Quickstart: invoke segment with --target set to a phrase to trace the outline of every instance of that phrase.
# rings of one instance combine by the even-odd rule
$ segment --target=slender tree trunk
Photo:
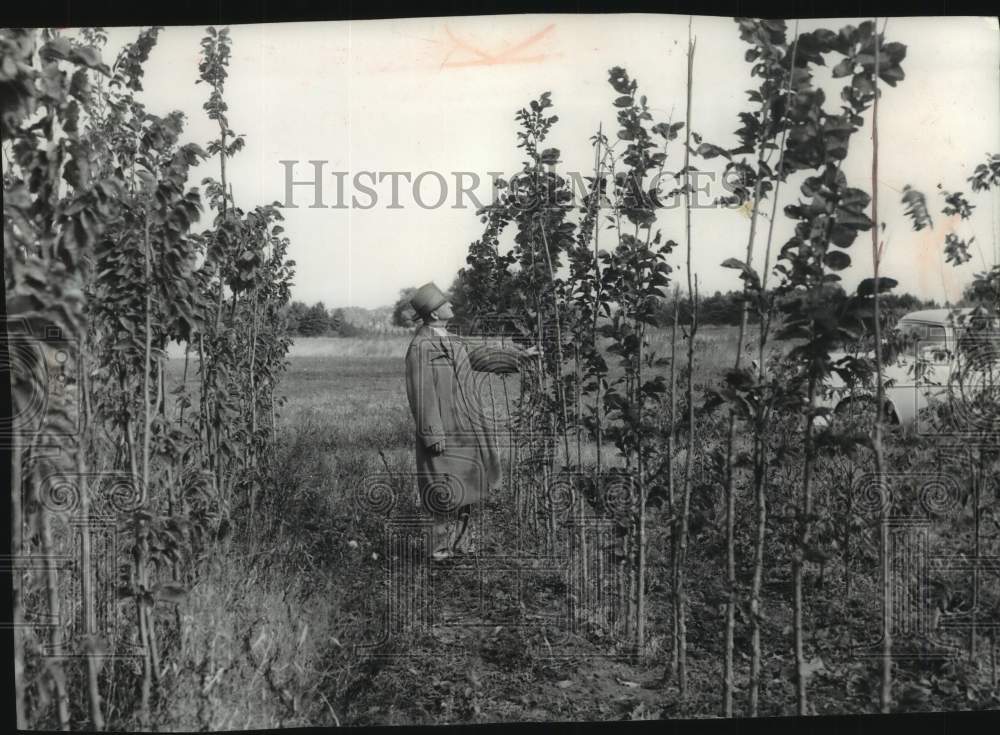
[[[150,238],[150,223],[147,211],[144,237],[146,297],[145,302],[145,335],[142,403],[144,424],[143,429],[141,463],[141,479],[143,491],[148,501],[150,490],[150,448],[152,413],[150,406],[151,350],[152,330],[152,258]],[[152,671],[151,650],[152,646],[145,600],[148,590],[145,577],[146,555],[146,530],[144,521],[136,517],[137,536],[136,541],[139,551],[136,562],[136,573],[141,593],[137,600],[137,607],[142,643],[144,647],[143,672],[141,695],[141,719],[144,727],[150,727],[150,716],[149,705]]]
[[[168,499],[168,516],[173,517],[177,515],[186,515],[186,508],[178,508],[178,504],[175,498],[174,476],[172,465],[166,468],[167,477]],[[177,634],[181,639],[181,646],[183,646],[183,630],[180,606],[174,606],[175,622]],[[178,583],[181,579],[181,573],[180,566],[176,558],[171,561],[171,580]],[[179,475],[183,476],[182,471]]]
[[[994,632],[990,640],[991,654],[992,682],[992,687],[994,691],[994,694],[1000,694],[1000,676],[998,676],[998,657],[997,652],[998,646],[996,638],[996,632]]]
[[[769,405],[760,406],[754,444],[754,490],[756,514],[754,565],[751,594],[751,669],[749,687],[749,705],[751,718],[758,716],[761,663],[762,665],[761,626],[763,613],[761,596],[762,588],[767,511],[767,470],[769,446],[768,439],[770,424],[771,409]],[[766,352],[770,323],[773,311],[773,301],[768,297],[767,286],[770,270],[770,256],[782,180],[785,149],[788,129],[786,124],[782,130],[777,168],[761,278],[757,367],[757,384],[762,385],[764,381]],[[785,99],[789,97],[793,71],[795,67],[799,34],[796,20],[788,76],[785,86]]]
[[[637,567],[635,554],[637,531],[638,508],[636,483],[629,481],[628,486],[628,502],[627,531],[625,538],[623,569],[627,574],[625,589],[627,609],[625,635],[630,638],[636,627],[636,601],[637,581],[635,577]],[[635,405],[634,379],[626,373],[625,380],[625,396],[629,405]],[[625,471],[628,476],[632,471],[632,456],[630,451],[625,452]]]
[[[637,602],[637,629],[636,633],[638,650],[640,657],[645,656],[645,587],[646,545],[645,511],[646,497],[643,456],[643,441],[641,431],[644,406],[642,390],[642,372],[644,328],[640,323],[639,327],[638,366],[636,377],[636,401],[638,405],[640,432],[637,443],[638,448],[636,464],[637,468],[638,522],[637,537],[637,569],[636,576],[637,588],[636,592]]]
[[[76,467],[79,479],[81,531],[81,563],[80,572],[82,580],[81,588],[83,600],[83,611],[84,631],[89,635],[96,633],[94,590],[91,563],[91,539],[89,531],[89,491],[87,479],[87,459],[92,418],[90,410],[88,372],[85,362],[81,366],[84,414],[80,433],[81,443],[76,454]],[[87,656],[87,690],[91,724],[96,731],[104,730],[105,726],[98,681],[98,660],[93,656]],[[81,362],[85,359],[81,349]],[[133,471],[132,477],[134,482],[135,475]]]
[[[808,715],[806,662],[804,652],[804,636],[803,617],[804,613],[803,582],[804,553],[809,541],[810,523],[808,519],[812,512],[812,491],[811,484],[814,460],[813,434],[814,430],[813,411],[815,407],[816,378],[810,375],[808,390],[808,403],[809,413],[806,419],[804,438],[804,464],[802,485],[801,510],[798,533],[798,547],[793,555],[793,606],[794,652],[796,668],[797,713],[801,716]]]
[[[180,394],[187,398],[187,381],[190,353],[190,343],[188,340],[185,344],[185,350],[182,380],[182,386],[184,393]],[[179,426],[183,428],[184,422],[184,412],[185,408],[182,401],[180,408],[179,419]]]
[[[547,506],[546,520],[544,527],[545,542],[547,551],[551,552],[554,541],[555,525],[555,517],[552,503],[550,470],[551,464],[549,454],[549,430],[551,426],[547,425],[541,433],[540,441],[542,493],[544,493],[544,501]],[[545,343],[545,332],[543,322],[543,311],[538,294],[534,293],[537,336],[538,343],[540,350],[536,357],[539,380],[539,397],[546,398],[548,387],[545,378],[545,359],[542,354],[541,349]],[[533,270],[536,265],[535,241],[532,237],[531,253]],[[544,413],[540,419],[546,420],[550,417]],[[537,492],[534,496],[534,502],[537,503]],[[553,448],[553,459],[555,453]]]
[[[762,608],[762,589],[766,535],[767,505],[766,487],[767,483],[768,439],[765,432],[769,422],[769,410],[761,406],[758,424],[754,437],[754,491],[755,505],[754,566],[751,585],[750,613],[751,633],[751,654],[749,692],[749,717],[758,717],[762,654],[761,644]],[[758,385],[763,384],[765,346],[767,325],[765,321],[765,315],[761,314],[761,331],[758,362]]]
[[[687,640],[686,617],[685,569],[687,549],[688,523],[695,437],[694,396],[693,382],[694,366],[694,343],[697,327],[697,278],[692,272],[690,144],[691,130],[691,109],[694,59],[696,42],[691,38],[691,21],[689,18],[689,36],[687,82],[685,151],[684,162],[685,185],[684,192],[687,257],[686,267],[691,315],[691,327],[689,335],[687,389],[688,430],[679,543],[677,557],[675,613],[677,619],[678,679],[679,693],[682,700],[687,694],[686,644]]]
[[[254,523],[259,476],[256,470],[257,422],[257,391],[255,379],[255,367],[258,332],[257,322],[258,318],[258,302],[256,285],[253,290],[252,324],[251,329],[251,345],[249,357],[250,416],[251,429],[250,436],[250,443],[248,448],[251,471],[251,488],[249,508],[250,509],[249,522],[252,530]]]
[[[629,543],[628,537],[629,533],[627,530],[622,539],[623,549],[623,553],[618,562],[617,566],[618,572],[617,576],[618,582],[618,587],[617,591],[619,603],[616,607],[620,610],[624,601],[626,604],[626,613],[623,619],[619,624],[619,628],[622,632],[623,636],[627,638],[630,632],[630,623],[632,612],[632,607],[628,598],[626,559],[628,555]]]
[[[155,364],[157,380],[157,412],[161,417],[166,418],[165,407],[165,371],[161,362],[157,361]]]
[[[227,138],[226,127],[223,121],[219,119],[220,135],[220,147],[219,151],[220,173],[220,180],[222,195],[221,212],[225,219],[228,209],[227,193],[230,191],[227,182],[226,156],[227,154],[226,147]],[[221,88],[216,88],[220,95],[222,94]]]
[[[529,462],[533,460],[535,449],[531,443],[525,423],[530,416],[530,409],[526,408],[526,402],[525,398],[531,390],[531,386],[526,386],[522,375],[519,387],[519,394],[517,408],[519,419],[519,437],[517,449],[517,470],[514,476],[518,491],[522,499],[525,532],[530,527],[532,534],[537,537],[537,512],[534,506],[536,494],[533,486],[528,486],[523,480],[522,457],[526,455]]]
[[[17,730],[28,730],[25,678],[24,622],[23,604],[25,589],[23,572],[16,563],[11,563],[12,595],[12,632],[14,661],[15,707]],[[15,562],[22,558],[23,524],[22,514],[27,510],[22,507],[22,443],[25,438],[15,431],[12,435],[11,458],[11,483],[9,493],[11,505],[10,531],[11,537],[11,557]]]
[[[645,656],[645,609],[646,535],[645,524],[646,496],[646,483],[644,457],[644,443],[645,397],[643,390],[642,371],[646,333],[645,323],[637,319],[633,329],[638,336],[637,367],[633,389],[635,394],[631,402],[638,406],[638,418],[639,432],[636,439],[637,451],[638,507],[638,525],[637,578],[637,636],[640,655]],[[645,246],[650,247],[652,235],[652,227],[648,227]],[[666,158],[660,165],[657,177],[662,176]],[[638,235],[638,225],[636,225],[636,238]]]
[[[727,554],[726,561],[727,591],[724,651],[723,694],[723,717],[733,717],[735,611],[736,606],[735,535],[735,472],[733,456],[735,450],[736,420],[735,411],[729,410],[725,465],[726,542]],[[759,161],[745,261],[748,267],[752,267],[752,261],[763,175],[761,159]],[[737,350],[734,362],[734,370],[738,372],[741,367],[748,320],[748,305],[746,299],[748,292],[748,285],[744,283],[737,340]]]
[[[214,457],[210,454],[209,462],[214,465],[217,486],[219,494],[222,499],[223,513],[228,517],[229,509],[228,502],[227,479],[224,475],[222,464],[223,460],[220,445],[223,423],[221,419],[219,403],[215,396],[212,396],[211,416],[215,441]],[[219,152],[221,195],[221,218],[225,223],[228,213],[228,192],[226,162],[226,127],[220,119],[220,148]],[[224,262],[219,264],[220,269],[216,308],[215,328],[211,338],[217,339],[221,331],[225,289],[223,271],[225,266]],[[213,355],[211,390],[218,391],[218,372]]]
[[[588,568],[585,497],[583,492],[577,492],[574,484],[574,494],[570,512],[577,514],[577,508],[579,568],[582,595],[580,601],[581,609],[586,609],[588,603],[587,598],[587,593],[589,589],[589,572]],[[578,473],[582,473],[583,469],[582,456],[582,377],[579,346],[578,341],[574,344],[575,386],[575,416],[577,455],[576,467]]]
[[[851,599],[852,584],[850,544],[851,544],[851,525],[853,518],[853,510],[854,505],[853,498],[854,477],[852,473],[850,474],[846,488],[846,506],[843,543],[844,545],[843,562],[845,570],[845,578],[844,599],[847,600]]]
[[[204,443],[203,447],[206,467],[210,466],[211,448],[211,440],[212,434],[208,403],[208,386],[210,378],[206,361],[206,353],[204,343],[204,333],[198,333],[198,342],[199,371],[200,375],[199,386],[200,391],[199,414],[204,433]]]
[[[981,559],[981,532],[980,525],[982,509],[980,505],[980,493],[982,485],[982,477],[983,465],[981,452],[975,451],[977,458],[977,471],[973,473],[972,479],[973,487],[973,559]],[[971,604],[970,617],[969,662],[976,661],[977,651],[977,612],[979,604],[980,577],[978,564],[975,564],[971,570],[972,576]]]
[[[515,511],[520,518],[521,511],[519,493],[514,481],[515,452],[516,448],[516,427],[512,428],[511,423],[511,411],[509,394],[506,375],[501,375],[501,383],[503,387],[504,399],[506,411],[506,415],[508,439],[508,466],[507,470],[508,480],[507,485],[508,491],[512,493]]]
[[[270,427],[270,441],[272,452],[272,458],[276,457],[275,450],[277,449],[276,428],[276,422],[275,399],[272,385],[269,397]]]
[[[755,493],[755,513],[754,564],[750,604],[751,630],[751,653],[749,707],[751,717],[757,717],[758,711],[761,664],[762,659],[761,642],[761,592],[763,576],[767,510],[765,488],[767,468],[763,436],[755,435],[754,441],[755,445],[754,484],[760,490]]]
[[[65,674],[62,663],[63,652],[63,630],[60,624],[61,613],[58,586],[58,577],[55,563],[51,528],[47,510],[40,506],[37,516],[42,547],[42,553],[45,559],[47,598],[51,617],[56,623],[52,630],[52,653],[57,659],[50,664],[50,674],[55,695],[60,730],[70,730],[69,700],[66,689]],[[88,532],[84,527],[83,532]]]
[[[150,728],[150,718],[151,674],[152,667],[151,658],[151,647],[146,615],[144,609],[146,604],[145,580],[140,567],[141,562],[137,562],[136,577],[136,609],[139,627],[140,644],[142,648],[143,666],[140,694],[140,723],[143,728]],[[140,532],[137,542],[138,556],[140,560],[144,558],[145,544]]]
[[[600,183],[602,172],[600,151],[603,144],[603,127],[599,124],[598,140],[596,148],[597,163],[595,167],[598,190],[598,214],[595,220],[594,235],[595,296],[594,296],[592,333],[593,342],[592,347],[595,353],[598,352],[597,329],[600,311],[602,286],[602,276],[599,255],[599,237],[601,229],[600,223],[601,191]],[[595,492],[597,498],[603,498],[602,486],[603,424],[603,406],[602,383],[605,375],[599,372],[595,377],[596,386],[595,397],[596,421],[596,459]]]
[[[676,442],[676,423],[677,403],[676,399],[677,381],[676,361],[677,353],[677,340],[679,321],[680,293],[680,287],[676,286],[674,294],[674,309],[671,333],[671,353],[669,374],[670,400],[669,408],[670,412],[667,438],[668,454],[669,460],[666,467],[668,500],[672,515],[674,510],[676,484],[673,465],[673,460]],[[676,538],[676,534],[672,534],[672,538]]]
[[[880,710],[884,713],[891,712],[892,686],[891,591],[892,585],[889,552],[889,518],[891,514],[891,506],[886,495],[887,489],[884,485],[884,457],[882,420],[884,401],[879,287],[880,265],[882,250],[879,239],[878,196],[878,147],[879,51],[880,41],[876,18],[873,25],[876,32],[874,55],[874,91],[872,132],[873,138],[872,161],[872,255],[875,284],[873,297],[876,374],[876,409],[874,413],[873,444],[877,485],[882,493],[880,519],[880,557],[882,572],[882,595],[883,601],[880,700]]]
[[[674,310],[671,337],[671,354],[669,375],[670,389],[670,409],[667,439],[667,488],[672,527],[670,541],[671,590],[674,602],[674,609],[671,615],[672,629],[671,661],[668,673],[669,677],[676,677],[678,673],[678,644],[679,636],[676,598],[678,586],[678,569],[677,564],[679,532],[680,525],[678,521],[679,515],[675,500],[674,458],[676,447],[677,382],[676,377],[677,340],[680,300],[680,287],[676,286],[674,294]]]
[[[85,629],[90,636],[95,633],[94,596],[92,572],[90,561],[91,557],[90,536],[86,521],[89,515],[89,500],[83,500],[87,495],[87,483],[85,477],[81,474],[80,486],[81,496],[81,515],[84,520],[81,534],[82,544],[81,554],[82,558],[81,573],[83,580],[83,593],[84,603],[83,614]],[[101,707],[98,679],[98,663],[95,657],[87,656],[87,665],[88,697],[90,708],[91,723],[96,731],[104,730],[105,724]]]
[[[561,320],[559,314],[559,306],[555,291],[555,275],[550,254],[544,222],[541,222],[539,227],[542,237],[544,253],[552,290],[552,303],[556,334],[557,371],[555,377],[557,393],[563,425],[563,437],[565,464],[568,468],[571,464],[568,430],[568,419],[565,394],[562,374],[564,363],[562,347],[562,335]]]
[[[579,342],[575,341],[573,346],[574,356],[574,416],[576,443],[576,466],[578,470],[582,469],[582,416],[581,403],[582,399],[581,390],[582,374],[579,347]]]

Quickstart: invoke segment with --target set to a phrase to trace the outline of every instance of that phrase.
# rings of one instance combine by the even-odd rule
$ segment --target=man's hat
[[[432,281],[418,288],[410,300],[410,304],[420,316],[425,317],[449,300]]]

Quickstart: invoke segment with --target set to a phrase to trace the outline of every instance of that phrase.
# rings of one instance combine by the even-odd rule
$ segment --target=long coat
[[[406,354],[406,384],[408,400],[416,424],[416,461],[420,494],[424,506],[433,513],[444,514],[481,501],[500,480],[501,468],[494,421],[484,407],[480,391],[476,390],[476,372],[510,373],[518,371],[521,351],[516,348],[472,343],[443,329],[425,324],[417,330]],[[445,441],[445,452],[434,455],[429,448],[441,440]]]

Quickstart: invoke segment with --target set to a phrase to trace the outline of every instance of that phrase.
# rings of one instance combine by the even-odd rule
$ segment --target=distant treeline
[[[412,310],[409,306],[409,299],[414,289],[408,288],[401,291],[397,302],[393,305],[370,310],[354,307],[327,309],[321,301],[310,306],[299,301],[292,302],[286,309],[289,331],[294,336],[319,336],[352,337],[389,333],[401,333],[414,326]],[[717,292],[698,298],[699,323],[705,325],[738,325],[740,317],[740,291]],[[882,294],[881,304],[885,312],[897,317],[914,310],[936,308],[942,306],[933,300],[924,300],[911,294]],[[837,284],[828,287],[831,308],[836,308],[847,300],[848,294]],[[661,318],[664,325],[673,323],[674,300],[664,300]],[[681,294],[679,320],[683,324],[690,321],[690,308],[686,296]],[[748,316],[751,323],[757,321],[755,312],[752,308]],[[461,305],[457,305],[456,312],[461,312]]]
[[[709,296],[702,296],[698,299],[699,323],[705,325],[738,325],[740,318],[740,291],[716,292]],[[939,308],[938,304],[931,300],[923,300],[913,295],[905,294],[883,294],[880,300],[883,311],[897,318],[908,312],[921,309]],[[399,326],[412,326],[414,315],[409,300],[415,289],[407,288],[401,290],[397,300],[391,311],[390,323]],[[831,284],[826,287],[831,308],[837,308],[844,305],[849,296],[839,284]],[[660,318],[662,326],[672,324],[674,305],[673,299],[664,299]],[[679,320],[682,324],[690,322],[690,308],[686,294],[681,293]],[[461,320],[466,312],[460,300],[453,302],[456,317]],[[752,307],[749,314],[750,324],[756,321],[755,311]],[[455,282],[449,293],[462,293]]]
[[[359,337],[404,331],[392,324],[390,307],[371,310],[355,307],[347,307],[328,309],[321,301],[310,305],[300,301],[294,301],[286,307],[285,312],[289,333],[293,336],[316,337]]]
[[[722,292],[717,291],[710,296],[701,296],[698,301],[698,318],[700,324],[721,325],[738,325],[740,321],[741,299],[741,292],[733,291]],[[939,304],[932,300],[924,300],[909,293],[895,294],[886,293],[880,296],[881,307],[884,312],[897,318],[908,312],[923,309],[941,308]],[[827,287],[831,309],[835,310],[846,302],[849,296],[840,285],[831,285]],[[687,298],[682,294],[679,304],[679,322],[683,324],[690,321],[690,308]],[[669,324],[673,322],[675,303],[672,299],[663,303],[662,324]],[[756,310],[751,307],[748,317],[750,323],[755,323],[757,319]]]

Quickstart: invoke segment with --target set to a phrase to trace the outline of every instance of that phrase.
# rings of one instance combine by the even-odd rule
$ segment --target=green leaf
[[[831,269],[837,271],[842,270],[850,266],[851,260],[849,255],[841,251],[828,251],[823,259],[824,264]]]
[[[865,74],[856,74],[852,81],[852,86],[856,94],[860,96],[866,96],[874,94],[874,86],[872,80]]]
[[[725,149],[719,146],[708,143],[701,143],[696,150],[696,154],[702,158],[709,159],[720,156],[724,157],[731,160],[731,154]]]
[[[873,296],[875,289],[875,282],[874,278],[866,278],[861,281],[857,288],[857,295],[861,297]],[[879,277],[879,293],[887,292],[898,286],[898,281],[889,277]]]
[[[915,231],[919,231],[929,227],[933,227],[933,220],[930,214],[927,204],[926,196],[921,192],[912,188],[908,185],[904,185],[903,190],[902,202],[906,207],[903,214],[911,220]]]
[[[879,74],[880,78],[891,86],[895,86],[896,82],[904,80],[905,75],[901,67],[897,65],[898,66],[882,67],[880,65]]]
[[[831,229],[830,238],[831,242],[837,246],[843,248],[849,247],[854,241],[859,231],[855,228],[845,226],[839,223],[835,223]]]
[[[832,77],[837,78],[848,76],[854,72],[855,64],[853,59],[849,57],[840,61],[832,70]]]

